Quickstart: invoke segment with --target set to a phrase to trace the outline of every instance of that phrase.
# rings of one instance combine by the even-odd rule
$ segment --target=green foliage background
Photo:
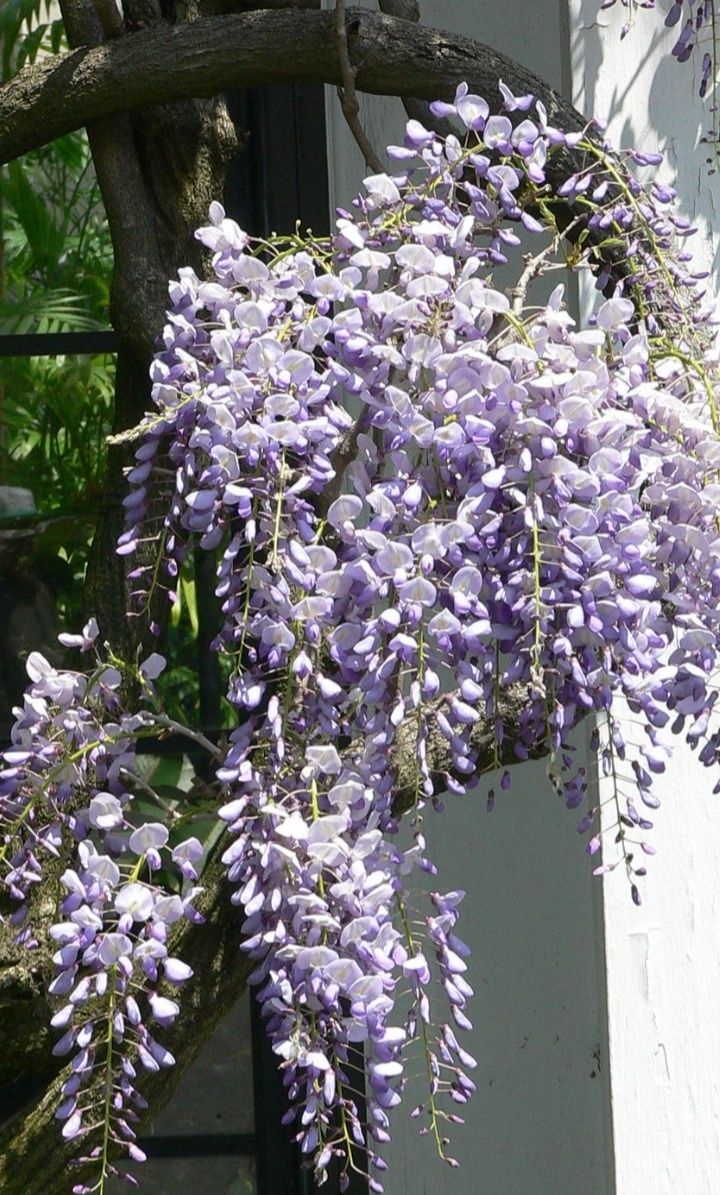
[[[0,358],[0,484],[31,489],[41,520],[34,541],[34,555],[48,570],[60,603],[71,617],[79,613],[80,585],[98,502],[112,408],[114,363],[112,357]],[[0,172],[0,332],[6,334],[74,331],[107,328],[112,254],[110,240],[85,133],[75,133],[7,165]],[[63,45],[62,22],[50,19],[50,0],[5,0],[0,8],[0,60],[3,80],[43,53],[56,53]]]
[[[32,490],[38,514],[30,554],[13,563],[2,547],[3,525],[12,527],[13,519],[0,520],[0,585],[9,568],[32,570],[50,584],[64,626],[78,628],[83,618],[82,588],[88,552],[101,499],[107,437],[112,423],[115,357],[99,356],[0,358],[0,486],[18,486]],[[0,334],[78,331],[108,328],[112,246],[86,134],[78,131],[0,168]],[[198,682],[198,598],[191,560],[179,583],[165,650],[173,663],[160,685],[169,714],[199,723]],[[3,80],[44,53],[55,53],[64,47],[62,22],[51,18],[51,0],[0,0],[0,62]],[[204,601],[214,601],[211,589]]]

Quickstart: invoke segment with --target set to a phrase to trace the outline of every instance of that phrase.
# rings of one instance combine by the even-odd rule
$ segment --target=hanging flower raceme
[[[411,120],[404,145],[389,150],[404,173],[369,177],[354,213],[341,212],[330,242],[251,242],[216,204],[198,237],[212,253],[216,281],[206,284],[184,271],[155,370],[158,415],[148,425],[169,435],[178,480],[164,532],[177,542],[195,531],[208,548],[223,544],[218,586],[225,617],[217,646],[235,660],[229,698],[244,714],[219,775],[232,797],[220,812],[236,839],[223,858],[246,914],[244,947],[257,959],[258,994],[301,1126],[299,1139],[321,1177],[334,1152],[350,1167],[364,1138],[347,1068],[352,1041],[366,1043],[370,1135],[386,1140],[388,1110],[399,1098],[407,1042],[419,1038],[431,1081],[426,1110],[442,1154],[443,1095],[462,1104],[472,1089],[466,1055],[446,1023],[434,1037],[441,994],[460,1028],[467,1029],[464,948],[453,934],[458,896],[433,896],[437,909],[418,930],[405,911],[415,868],[428,868],[420,809],[441,790],[467,791],[485,766],[474,729],[489,718],[495,742],[491,763],[505,758],[504,694],[522,686],[525,705],[513,732],[517,759],[545,746],[554,782],[571,808],[587,799],[585,768],[575,766],[570,732],[589,711],[598,715],[597,749],[613,784],[615,857],[609,847],[598,872],[624,861],[638,901],[636,843],[652,825],[637,804],[656,805],[651,782],[665,767],[669,731],[685,727],[705,763],[716,762],[718,733],[711,723],[720,577],[717,549],[718,444],[710,315],[679,239],[688,232],[666,187],[642,187],[605,143],[551,128],[542,105],[504,89],[500,114],[461,86],[454,104],[436,104],[435,113],[465,125],[465,139],[441,138]],[[526,306],[533,277],[555,267],[565,240],[594,245],[578,261],[602,259],[604,240],[623,243],[599,276],[606,287],[613,267],[620,281],[587,328],[577,330],[558,287],[538,309]],[[409,851],[396,845],[398,752],[409,753],[416,842]],[[544,177],[548,158],[565,147],[583,149],[585,166],[552,193]],[[601,843],[599,808],[592,802],[580,825],[594,855]],[[431,727],[447,743],[440,777],[427,758]],[[640,742],[626,743],[620,702],[640,721]],[[521,271],[517,285],[505,291],[492,275],[508,263]],[[403,987],[412,1007],[403,1027],[392,1020]],[[130,509],[139,509],[150,472],[145,470]],[[561,206],[572,218],[561,235],[554,215]]]
[[[120,1152],[144,1161],[133,1126],[146,1103],[135,1087],[137,1068],[154,1071],[175,1061],[154,1034],[174,1020],[179,1007],[157,984],[177,986],[192,976],[192,969],[167,951],[168,929],[182,918],[198,919],[193,903],[197,887],[172,896],[152,882],[165,854],[187,868],[188,840],[169,855],[167,827],[160,823],[138,823],[132,806],[136,741],[158,730],[152,713],[126,714],[121,699],[122,674],[114,661],[106,662],[95,649],[98,626],[92,619],[81,635],[60,636],[65,645],[95,655],[89,674],[53,668],[40,653],[31,653],[27,666],[31,683],[12,729],[12,746],[3,753],[0,776],[1,876],[15,910],[10,915],[19,942],[32,949],[38,946],[35,928],[35,898],[48,874],[60,888],[58,920],[49,928],[55,971],[48,990],[56,1009],[50,1024],[61,1033],[52,1050],[57,1057],[72,1057],[57,1113],[64,1139],[78,1144],[81,1163],[89,1163],[98,1176],[94,1185],[78,1184],[72,1190],[81,1193],[103,1190],[106,1176],[118,1172],[110,1159]],[[155,654],[139,667],[138,680],[148,691],[165,662]],[[71,858],[74,864],[61,871],[61,860]]]
[[[487,806],[512,782],[507,763],[543,753],[552,781],[570,808],[584,807],[579,828],[600,873],[625,865],[636,901],[655,794],[675,734],[683,732],[705,765],[716,767],[719,741],[714,709],[720,589],[717,516],[720,468],[712,314],[683,245],[688,225],[673,210],[670,188],[641,184],[596,132],[565,134],[550,125],[543,105],[503,88],[500,112],[464,87],[433,113],[456,122],[463,136],[441,137],[411,120],[403,145],[389,149],[400,173],[369,177],[352,212],[340,212],[332,238],[252,240],[215,203],[198,237],[211,254],[214,279],[204,283],[189,269],[171,287],[172,307],[153,369],[155,412],[147,417],[130,482],[123,553],[153,540],[158,560],[135,570],[137,613],[160,584],[172,592],[189,538],[216,552],[223,619],[215,646],[230,662],[229,700],[239,714],[217,777],[225,793],[218,815],[232,836],[224,855],[268,1032],[283,1071],[299,1142],[320,1181],[335,1156],[346,1186],[351,1167],[369,1168],[377,1192],[391,1109],[402,1096],[407,1057],[419,1050],[428,1082],[422,1110],[441,1155],[448,1158],[446,1131],[472,1092],[472,1059],[459,1040],[468,1020],[467,949],[456,933],[461,891],[418,897],[420,873],[435,874],[423,832],[423,806],[476,788],[488,771]],[[118,1044],[130,1035],[135,1058],[163,1063],[146,1020],[169,1020],[177,1007],[155,991],[156,976],[181,978],[182,965],[166,959],[166,925],[181,907],[152,886],[163,827],[131,828],[123,794],[103,779],[85,811],[77,864],[66,873],[59,980],[83,994],[64,1008],[72,1048],[88,1049],[84,993],[111,990]],[[572,266],[595,269],[605,296],[587,326],[576,325],[559,286],[538,299],[536,278]],[[594,746],[611,788],[608,816],[576,758],[571,732],[589,715],[595,720]],[[38,827],[21,802],[7,807],[21,829],[11,880],[23,900],[34,875]],[[149,515],[170,461],[175,484],[160,526]],[[362,1047],[367,1071],[366,1121],[361,1117],[353,1052]],[[547,165],[572,150],[579,167],[550,187]],[[117,1116],[127,1124],[134,1076],[126,1070]],[[83,681],[73,680],[63,711],[83,702]],[[412,839],[398,837],[401,812],[409,813]],[[139,984],[147,1011],[135,1012],[134,984]],[[67,1103],[73,1131],[80,1111]]]

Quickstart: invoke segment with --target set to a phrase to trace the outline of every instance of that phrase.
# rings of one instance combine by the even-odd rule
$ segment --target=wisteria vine
[[[593,128],[568,135],[550,125],[543,104],[502,87],[499,113],[463,86],[433,114],[456,121],[463,135],[442,137],[410,120],[403,145],[388,149],[399,172],[368,177],[352,212],[341,211],[332,237],[252,239],[215,204],[198,237],[212,262],[211,282],[184,268],[170,289],[171,310],[152,369],[154,410],[138,430],[121,553],[155,545],[155,562],[133,568],[133,616],[146,617],[159,587],[172,594],[191,539],[216,554],[223,621],[215,646],[227,660],[237,722],[217,771],[226,871],[244,918],[242,947],[256,962],[252,980],[283,1075],[300,1146],[320,1181],[337,1158],[344,1190],[352,1167],[367,1171],[372,1192],[381,1192],[390,1110],[402,1099],[407,1057],[416,1048],[427,1076],[424,1125],[449,1163],[447,1131],[474,1090],[461,1032],[469,1029],[466,948],[456,932],[462,892],[434,892],[420,905],[418,872],[436,874],[424,836],[424,809],[481,787],[489,809],[511,780],[508,762],[543,753],[555,788],[580,821],[597,874],[624,867],[637,903],[659,775],[678,732],[715,768],[720,740],[714,713],[720,589],[717,516],[720,475],[713,312],[684,247],[689,230],[667,185],[638,183],[629,166],[656,163],[654,154],[616,154]],[[173,1061],[155,1033],[180,1012],[165,988],[190,978],[190,968],[170,953],[173,924],[193,916],[202,845],[184,836],[170,853],[167,825],[137,818],[133,801],[134,743],[168,723],[152,704],[161,657],[153,654],[134,677],[150,700],[143,714],[122,711],[122,667],[97,655],[95,625],[68,642],[95,655],[90,674],[56,671],[36,655],[0,781],[4,874],[20,936],[33,945],[33,896],[45,866],[58,867],[60,918],[54,926],[57,1052],[74,1056],[58,1116],[95,1174],[73,1190],[102,1192],[118,1148],[137,1159],[133,1125],[143,1103],[135,1076]],[[593,269],[604,295],[589,325],[578,329],[552,276]],[[588,714],[610,795],[605,805],[574,751],[572,732]],[[578,168],[556,189],[546,181],[547,159],[570,150]],[[365,1051],[367,1112],[361,1120],[352,1053]],[[174,895],[156,882],[162,862],[180,877]],[[402,812],[413,828],[409,847],[397,836]]]

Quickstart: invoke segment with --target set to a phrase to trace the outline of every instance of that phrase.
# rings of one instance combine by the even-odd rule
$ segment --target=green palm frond
[[[0,63],[3,81],[26,63],[33,60],[41,49],[56,53],[62,44],[63,32],[62,21],[52,19],[53,0],[4,0],[0,12]]]
[[[86,297],[68,288],[59,288],[45,291],[34,289],[0,302],[0,330],[1,334],[40,333],[51,333],[69,331],[88,331],[107,327],[107,320],[90,310]]]

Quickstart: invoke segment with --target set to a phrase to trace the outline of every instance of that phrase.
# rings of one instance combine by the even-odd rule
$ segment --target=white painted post
[[[651,838],[659,853],[649,860],[641,910],[628,905],[622,879],[617,873],[604,881],[608,1024],[617,1194],[624,1195],[643,1190],[654,1195],[716,1195],[720,1190],[720,859],[720,806],[711,791],[717,776],[701,768],[683,742],[678,742],[674,759],[656,789],[662,802]],[[613,141],[667,154],[663,177],[677,186],[682,209],[698,226],[699,234],[687,243],[701,265],[712,270],[709,285],[718,291],[720,178],[707,176],[706,151],[697,141],[710,119],[697,98],[699,61],[680,65],[669,55],[679,30],[665,29],[657,12],[638,10],[634,28],[621,43],[619,36],[627,9],[600,11],[596,0],[570,0],[572,99],[581,110],[607,119]]]

